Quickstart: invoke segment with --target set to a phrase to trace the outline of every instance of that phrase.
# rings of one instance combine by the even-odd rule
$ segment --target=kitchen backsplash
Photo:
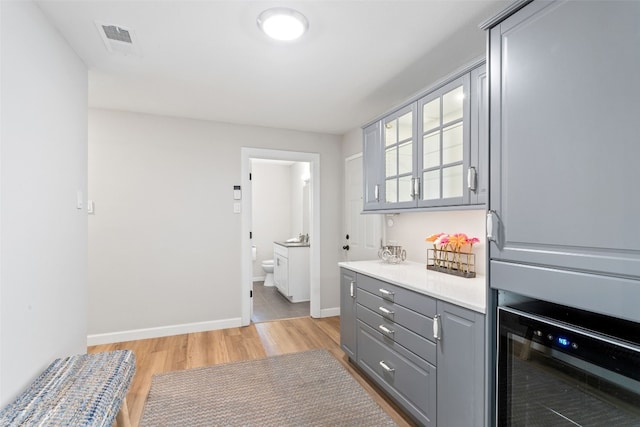
[[[433,212],[416,212],[397,214],[386,214],[384,219],[387,244],[395,244],[403,246],[407,253],[407,259],[411,261],[426,263],[427,249],[432,247],[431,243],[425,242],[425,238],[435,233],[463,233],[471,237],[476,237],[481,241],[473,246],[473,252],[476,257],[476,272],[480,275],[485,275],[486,267],[486,210],[439,211]]]

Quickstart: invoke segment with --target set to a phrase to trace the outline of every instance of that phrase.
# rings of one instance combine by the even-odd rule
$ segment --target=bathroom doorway
[[[242,213],[241,218],[241,285],[242,325],[249,325],[251,321],[254,271],[252,246],[254,245],[253,232],[253,217],[257,214],[252,205],[252,187],[251,182],[252,162],[259,159],[274,161],[308,164],[308,177],[305,183],[307,195],[309,202],[306,211],[301,212],[298,229],[307,227],[309,236],[309,305],[307,313],[314,317],[320,317],[320,245],[321,241],[320,230],[320,202],[319,169],[320,165],[319,154],[265,149],[247,148],[241,148],[241,187],[242,191],[241,206]],[[263,250],[269,251],[262,242]],[[300,197],[305,197],[303,193]]]
[[[310,245],[305,237],[309,235],[309,206],[310,162],[300,162],[253,158],[251,163],[252,223],[252,256],[253,290],[251,322],[260,322],[279,319],[310,316],[309,297],[310,293],[309,256]],[[289,273],[284,278],[284,272]]]

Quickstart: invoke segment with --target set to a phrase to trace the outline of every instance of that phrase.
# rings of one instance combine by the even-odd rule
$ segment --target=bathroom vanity
[[[274,242],[274,283],[280,293],[293,303],[308,301],[310,300],[310,275],[309,266],[310,244],[304,243]]]
[[[341,346],[350,359],[354,363],[422,426],[484,426],[486,412],[484,363],[485,359],[485,321],[486,289],[484,276],[468,279],[427,270],[424,264],[409,262],[394,265],[376,261],[339,262],[341,269]]]

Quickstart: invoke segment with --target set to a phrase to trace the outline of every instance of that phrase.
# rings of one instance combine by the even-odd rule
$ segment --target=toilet
[[[268,259],[263,261],[262,261],[261,265],[266,274],[265,277],[264,282],[264,286],[270,287],[274,286],[273,278],[274,264],[274,260],[272,259]]]

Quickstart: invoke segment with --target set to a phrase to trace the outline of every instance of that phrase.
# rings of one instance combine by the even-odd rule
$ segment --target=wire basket
[[[475,266],[475,254],[466,252],[452,251],[433,248],[435,249],[428,249],[427,258],[427,269],[453,275],[466,278],[472,278],[476,277]]]

